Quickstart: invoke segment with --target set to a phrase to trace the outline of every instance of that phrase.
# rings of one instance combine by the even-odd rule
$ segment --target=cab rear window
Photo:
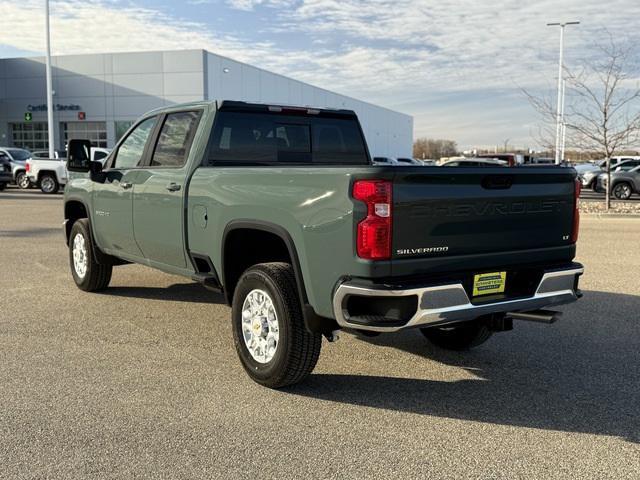
[[[222,111],[217,114],[210,140],[207,161],[209,165],[329,164],[344,165],[365,165],[369,162],[363,137],[356,118],[333,118],[293,116],[277,114]]]

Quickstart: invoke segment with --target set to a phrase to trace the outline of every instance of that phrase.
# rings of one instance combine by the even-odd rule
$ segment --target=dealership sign
[[[76,104],[54,104],[54,111],[81,111],[81,106]],[[40,112],[47,111],[47,104],[42,104],[34,105],[30,104],[26,107],[28,112]]]

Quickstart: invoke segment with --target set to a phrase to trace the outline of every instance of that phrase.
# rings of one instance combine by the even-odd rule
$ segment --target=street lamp
[[[561,145],[563,133],[562,130],[564,105],[563,84],[563,65],[564,35],[564,28],[568,25],[578,25],[580,21],[574,21],[570,22],[563,22],[547,23],[547,26],[560,26],[560,40],[559,57],[557,97],[556,124],[555,160],[556,165],[562,161],[561,154]]]
[[[50,35],[49,18],[49,0],[45,0],[45,13],[46,21],[45,19],[46,41],[46,76],[47,112],[48,134],[49,158],[54,158],[54,145],[53,112],[53,95],[52,86],[51,63]]]

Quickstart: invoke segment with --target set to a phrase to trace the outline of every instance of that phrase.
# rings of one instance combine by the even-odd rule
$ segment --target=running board
[[[536,322],[550,324],[555,323],[559,318],[562,314],[562,312],[553,311],[549,310],[534,310],[536,311],[522,312],[507,312],[505,316],[515,320],[519,320]]]

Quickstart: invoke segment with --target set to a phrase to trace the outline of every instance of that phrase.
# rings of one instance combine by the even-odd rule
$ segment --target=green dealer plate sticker
[[[503,293],[505,289],[506,279],[506,272],[492,272],[490,273],[478,274],[474,276],[473,291],[473,296],[485,295],[488,294]]]

